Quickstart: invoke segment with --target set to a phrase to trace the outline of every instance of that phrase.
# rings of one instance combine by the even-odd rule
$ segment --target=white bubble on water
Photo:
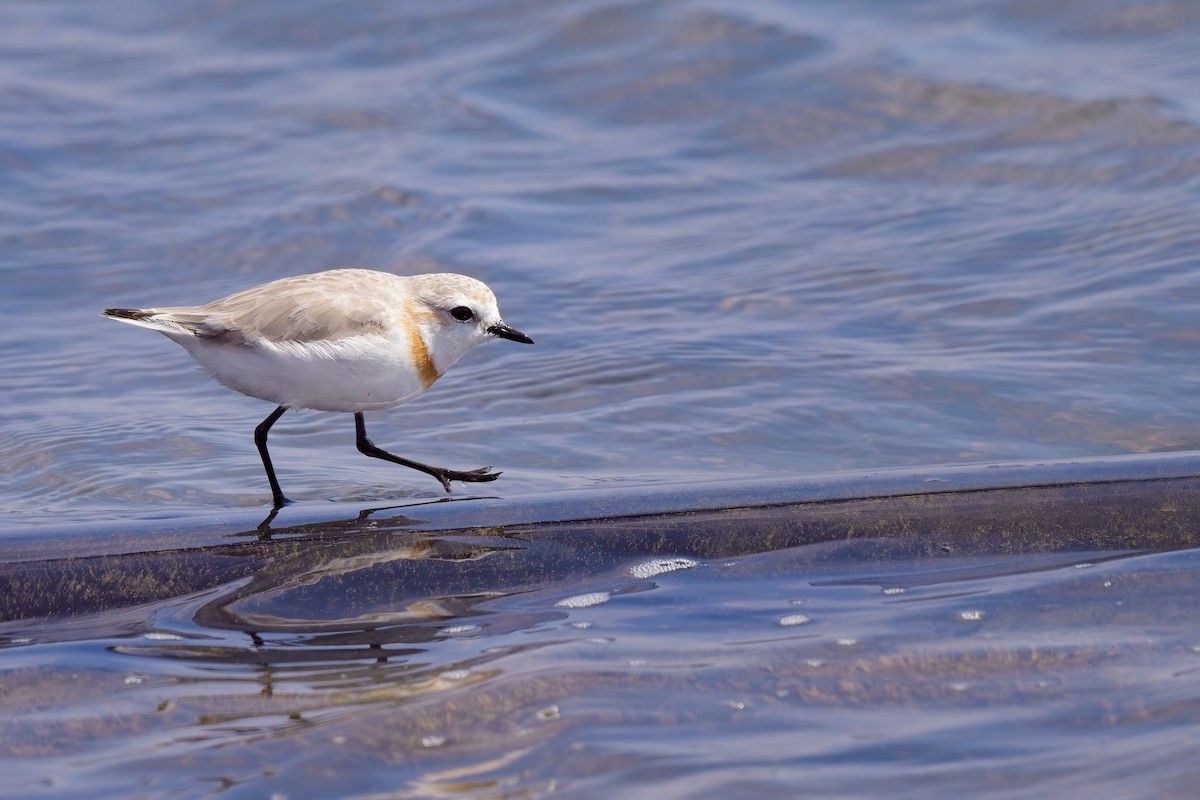
[[[643,579],[657,576],[666,573],[679,570],[692,568],[697,566],[697,562],[687,558],[666,558],[662,559],[656,559],[638,564],[631,567],[630,572],[634,577]]]
[[[581,594],[562,599],[556,603],[556,606],[567,608],[583,608],[601,604],[607,602],[611,596],[610,592],[600,591]]]

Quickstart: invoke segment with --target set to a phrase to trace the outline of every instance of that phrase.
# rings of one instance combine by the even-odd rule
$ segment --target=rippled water
[[[1179,449],[1200,445],[1195,360],[1198,232],[1195,204],[1200,145],[1197,17],[1190,4],[934,4],[618,3],[258,4],[117,2],[48,4],[5,3],[0,148],[6,186],[0,210],[4,298],[3,512],[22,526],[101,515],[144,520],[205,508],[261,504],[268,495],[249,433],[269,408],[210,383],[172,342],[98,318],[102,306],[199,302],[272,278],[339,265],[468,271],[495,286],[507,319],[536,337],[537,348],[486,347],[450,373],[427,397],[371,420],[376,441],[426,461],[503,468],[505,494],[704,477],[814,473],[840,468]],[[352,447],[350,420],[307,413],[283,421],[274,438],[284,485],[297,500],[375,500],[435,492],[427,479],[363,459]]]
[[[582,507],[600,490],[631,496],[706,480],[782,481],[839,471],[1200,449],[1196,306],[1200,296],[1200,10],[1183,0],[850,2],[319,2],[8,0],[0,6],[0,399],[0,543],[54,542],[53,554],[104,554],[111,532],[173,550],[206,524],[251,531],[270,497],[250,434],[270,408],[212,383],[167,339],[100,319],[100,308],[199,302],[281,276],[337,266],[469,272],[495,288],[507,321],[536,338],[535,348],[494,344],[474,352],[421,399],[368,420],[375,442],[413,458],[465,469],[490,464],[506,473],[495,485],[456,488],[488,526],[487,503],[554,501]],[[1119,644],[1115,663],[1083,657],[1072,675],[1092,692],[1044,702],[1020,635],[996,640],[1014,696],[992,709],[973,672],[959,698],[931,701],[921,675],[893,660],[882,684],[829,690],[816,701],[861,749],[783,755],[771,732],[807,659],[851,658],[836,638],[873,635],[889,624],[914,643],[989,635],[989,605],[828,587],[911,569],[940,586],[943,563],[821,561],[803,543],[778,549],[758,530],[749,563],[706,559],[645,592],[622,594],[633,554],[613,554],[603,573],[537,581],[494,602],[521,619],[557,619],[545,630],[514,621],[499,641],[445,635],[430,676],[488,648],[552,641],[502,665],[522,682],[550,674],[549,652],[568,676],[591,658],[659,665],[620,706],[642,710],[664,696],[664,715],[692,726],[676,745],[609,707],[615,695],[594,685],[582,756],[538,732],[528,758],[569,761],[579,796],[658,781],[673,796],[728,796],[731,780],[772,791],[802,770],[823,794],[876,792],[871,771],[961,790],[948,754],[981,757],[990,771],[1024,763],[1025,787],[1066,774],[1021,748],[1025,725],[1085,728],[1126,710],[1169,726],[1193,713],[1166,677],[1189,681],[1191,551],[1162,555],[1152,525],[1114,549],[1124,558],[1075,572],[1076,542],[1003,570],[983,556],[972,590],[998,602],[1043,593],[1067,609],[1042,627],[1045,638],[1070,638],[1106,587],[1075,582],[1107,570],[1145,583],[1145,603],[1175,603],[1131,672],[1113,677],[1152,614],[1096,623]],[[17,622],[0,669],[89,676],[54,714],[123,720],[102,762],[162,769],[180,741],[144,723],[154,690],[111,708],[100,697],[132,675],[177,686],[224,674],[249,696],[265,690],[254,657],[175,658],[137,637],[162,629],[237,650],[247,639],[187,627],[206,596],[180,591],[137,613],[90,608],[89,635]],[[433,480],[357,454],[348,416],[296,413],[274,428],[271,449],[292,505],[273,524],[284,527],[337,518],[346,532],[370,533],[363,509],[440,497]],[[831,625],[799,644],[734,645],[772,640],[791,601],[834,597],[859,624]],[[256,770],[202,735],[207,792],[262,796]],[[455,764],[496,764],[497,751],[436,748],[401,779],[444,794]],[[911,719],[899,695],[949,714],[936,736],[909,729],[896,748],[867,743]],[[332,742],[271,722],[253,730],[334,759]],[[1063,762],[1086,764],[1107,746],[1155,747],[1123,726]],[[195,725],[240,732],[240,722],[171,695]],[[502,736],[569,724],[536,716],[545,693],[531,690],[523,721]],[[401,706],[402,682],[385,676],[374,690],[361,664],[350,694],[379,691]],[[728,759],[707,775],[683,750],[719,744]],[[57,762],[44,792],[74,793],[76,762]],[[618,647],[590,645],[572,621],[612,627]],[[563,611],[560,599],[608,591],[600,606]],[[715,684],[705,690],[674,682],[679,663]],[[279,767],[293,796],[311,762]],[[1188,776],[1172,771],[1155,789],[1184,796]],[[299,693],[340,684],[320,668]],[[788,665],[781,683],[763,677],[777,658]],[[309,630],[270,646],[309,646]],[[983,609],[979,625],[954,615]]]

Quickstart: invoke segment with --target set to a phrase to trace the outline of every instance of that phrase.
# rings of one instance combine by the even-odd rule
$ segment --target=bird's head
[[[443,371],[476,345],[494,338],[501,338],[532,345],[533,339],[505,323],[500,316],[495,296],[489,287],[479,280],[458,274],[441,273],[412,276],[409,280],[413,298],[421,311],[422,321],[431,354],[439,370]]]

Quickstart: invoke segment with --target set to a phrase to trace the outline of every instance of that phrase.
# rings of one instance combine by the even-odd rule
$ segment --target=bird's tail
[[[128,322],[136,322],[144,320],[155,313],[151,310],[119,308],[109,308],[102,311],[102,316]]]
[[[213,321],[210,315],[205,314],[192,307],[175,307],[143,309],[111,308],[103,310],[102,316],[122,322],[158,331],[174,338],[211,338],[225,332],[224,328]]]

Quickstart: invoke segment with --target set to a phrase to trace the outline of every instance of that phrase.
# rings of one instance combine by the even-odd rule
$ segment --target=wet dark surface
[[[839,541],[887,539],[889,559],[907,551],[910,555],[1002,553],[1016,556],[1060,551],[1185,549],[1200,544],[1199,477],[1153,478],[1151,474],[1200,467],[1195,458],[1132,461],[1146,477],[1087,482],[1083,477],[1106,471],[1104,463],[1040,469],[996,466],[995,470],[1024,475],[1024,486],[951,491],[934,488],[851,499],[836,498],[766,504],[743,497],[743,507],[680,510],[673,513],[607,515],[554,522],[455,528],[383,509],[366,510],[355,520],[278,527],[263,523],[251,530],[222,533],[219,538],[236,543],[104,556],[70,557],[1,563],[2,620],[99,612],[189,594],[248,579],[237,591],[202,613],[206,625],[236,629],[252,628],[229,609],[264,601],[301,613],[313,585],[328,579],[340,589],[311,595],[320,608],[350,619],[373,611],[339,607],[348,597],[358,604],[377,591],[384,605],[434,598],[452,605],[469,596],[529,592],[542,583],[586,578],[593,570],[605,573],[632,556],[720,559]],[[457,517],[480,521],[498,516],[480,502]],[[790,487],[792,496],[821,494],[801,485]],[[608,507],[635,507],[646,498],[635,497]],[[679,490],[677,501],[701,500]],[[319,626],[317,619],[306,619],[301,628]],[[710,504],[719,492],[705,493]],[[933,478],[934,486],[953,481]]]

